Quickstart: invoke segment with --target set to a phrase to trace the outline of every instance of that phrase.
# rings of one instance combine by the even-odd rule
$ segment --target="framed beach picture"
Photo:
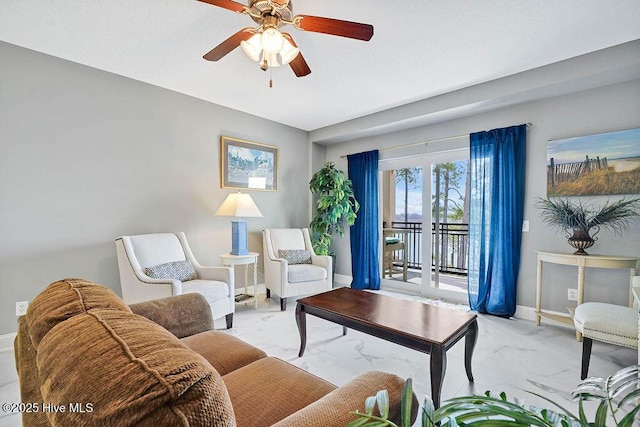
[[[640,128],[625,130],[558,140],[547,141],[547,195],[551,197],[556,196],[584,196],[630,194],[640,194]]]
[[[248,189],[274,191],[278,191],[278,147],[229,137],[221,135],[220,146],[221,170],[221,188]]]

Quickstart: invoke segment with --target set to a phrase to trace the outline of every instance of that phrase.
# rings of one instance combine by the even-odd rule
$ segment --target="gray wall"
[[[340,159],[340,155],[445,137],[530,122],[534,125],[528,130],[527,145],[525,218],[530,220],[530,232],[523,235],[522,258],[516,304],[535,307],[536,265],[535,250],[566,252],[574,251],[568,245],[563,235],[552,232],[539,219],[534,204],[537,196],[546,196],[546,142],[550,140],[640,127],[640,80],[633,80],[628,82],[522,104],[516,106],[401,132],[360,139],[327,147],[326,160],[335,162],[342,169],[346,171],[346,159]],[[629,271],[588,269],[585,290],[585,300],[598,300],[621,304],[627,304]],[[577,270],[571,267],[559,266],[545,266],[545,285],[543,295],[543,307],[566,313],[565,307],[576,304],[567,301],[567,288],[577,288]],[[640,256],[640,224],[634,224],[628,233],[620,237],[604,231],[598,235],[599,239],[590,252],[596,254]],[[351,275],[348,234],[343,240],[335,239],[335,249],[338,254],[337,273]],[[398,154],[399,150],[381,151],[381,158],[388,158]],[[612,196],[613,201],[620,197]],[[605,201],[606,197],[598,199]]]
[[[230,251],[230,218],[212,216],[230,190],[220,189],[219,136],[225,135],[280,146],[279,192],[250,192],[265,217],[249,219],[250,250],[262,252],[260,229],[271,227],[299,227],[308,225],[309,192],[305,185],[300,185],[300,176],[307,182],[310,175],[310,164],[299,159],[310,159],[310,146],[306,132],[132,80],[0,42],[0,228],[0,335],[16,331],[15,302],[32,299],[51,282],[66,277],[80,277],[101,283],[120,293],[114,239],[120,235],[172,231],[185,231],[195,255],[203,264],[220,265],[218,254]],[[236,274],[240,283],[243,275]]]

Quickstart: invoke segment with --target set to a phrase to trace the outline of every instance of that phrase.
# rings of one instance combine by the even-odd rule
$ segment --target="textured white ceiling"
[[[312,70],[309,76],[297,79],[289,67],[278,67],[271,72],[275,87],[268,88],[269,72],[263,72],[238,48],[218,62],[204,61],[202,55],[241,28],[255,25],[249,17],[193,0],[0,0],[0,40],[179,92],[305,130],[313,130],[387,109],[552,63],[640,38],[640,0],[423,0],[403,1],[293,0],[294,13],[330,17],[372,24],[376,28],[372,40],[365,42],[286,28],[293,36]]]

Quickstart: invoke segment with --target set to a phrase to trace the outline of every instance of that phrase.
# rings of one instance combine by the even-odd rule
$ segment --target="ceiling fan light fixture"
[[[205,3],[239,13],[248,15],[258,26],[244,28],[229,37],[202,57],[208,61],[217,61],[240,46],[247,56],[258,63],[261,69],[265,71],[272,67],[288,64],[297,77],[302,77],[310,74],[311,70],[290,34],[286,32],[280,32],[280,28],[290,24],[299,30],[315,33],[320,33],[364,41],[368,41],[373,37],[374,27],[369,24],[311,15],[293,15],[292,0],[247,0],[248,6],[235,0],[199,0]]]
[[[261,41],[262,49],[267,53],[271,53],[275,54],[279,52],[283,47],[284,43],[284,36],[274,27],[267,27],[263,32],[261,37]]]
[[[289,64],[292,60],[296,58],[300,52],[298,48],[293,45],[289,40],[285,38],[282,48],[279,53],[281,58],[281,61],[283,65]]]
[[[250,38],[246,41],[241,41],[240,45],[245,54],[254,61],[258,62],[260,59],[260,55],[262,50],[261,41],[261,35],[256,33]]]
[[[277,53],[270,53],[264,52],[263,55],[263,63],[266,62],[267,67],[277,67],[281,64],[278,61],[277,57]]]

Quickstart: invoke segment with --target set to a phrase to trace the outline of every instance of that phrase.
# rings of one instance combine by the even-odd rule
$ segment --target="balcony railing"
[[[439,239],[436,239],[436,226],[432,223],[431,231],[432,253],[431,269],[435,271],[436,261],[436,252],[440,253],[439,271],[454,274],[467,275],[468,233],[468,224],[464,223],[439,223],[438,228]],[[405,250],[407,251],[408,267],[414,269],[422,269],[422,222],[411,222],[395,221],[391,223],[393,228],[403,229],[408,230],[405,245]],[[439,247],[439,251],[436,251],[436,243]],[[403,237],[399,233],[397,237]]]

